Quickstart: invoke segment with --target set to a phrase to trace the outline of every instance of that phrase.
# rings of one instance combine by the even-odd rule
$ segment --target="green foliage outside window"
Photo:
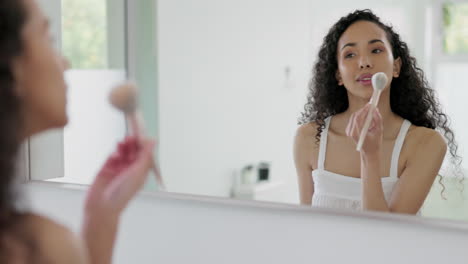
[[[443,18],[444,34],[444,38],[443,42],[444,52],[449,55],[462,54],[468,54],[468,3],[454,3],[448,2],[443,5]]]
[[[107,37],[106,0],[62,0],[62,52],[71,62],[72,68],[77,69],[104,69],[108,67],[107,52]]]

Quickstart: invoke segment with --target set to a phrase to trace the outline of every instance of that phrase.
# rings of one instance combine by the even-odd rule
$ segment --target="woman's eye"
[[[356,55],[353,53],[348,53],[350,54],[346,54],[345,57],[346,58],[352,58]]]
[[[372,52],[376,54],[383,52],[382,51],[382,49],[374,49]]]

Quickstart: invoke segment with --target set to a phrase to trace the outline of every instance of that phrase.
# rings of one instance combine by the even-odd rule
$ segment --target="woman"
[[[68,63],[54,50],[49,33],[48,22],[35,0],[1,0],[0,5],[0,123],[0,138],[0,263],[110,263],[120,215],[129,201],[143,185],[152,160],[154,142],[146,139],[139,141],[130,137],[120,143],[117,150],[107,161],[99,173],[89,191],[86,202],[82,233],[82,239],[76,236],[64,227],[42,216],[20,211],[15,206],[19,197],[13,196],[14,168],[16,156],[20,143],[29,137],[49,129],[63,127],[67,122],[65,93],[66,89],[63,73]]]
[[[406,44],[392,28],[384,24],[369,10],[358,10],[342,18],[330,29],[321,47],[310,84],[308,99],[295,140],[294,155],[298,177],[301,203],[321,207],[342,208],[413,214],[418,213],[442,164],[447,148],[444,138],[434,129],[441,129],[448,141],[451,155],[457,157],[453,134],[447,123],[447,117],[441,110],[433,91],[429,88],[422,71],[416,66],[416,61],[410,54]],[[381,71],[387,76],[389,81],[382,92],[378,106],[373,112],[371,126],[360,152],[356,152],[356,145],[367,114],[371,107],[368,103],[373,92],[371,81],[372,75]]]

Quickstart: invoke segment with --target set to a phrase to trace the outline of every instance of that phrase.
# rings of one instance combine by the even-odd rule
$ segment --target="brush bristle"
[[[137,88],[134,83],[127,82],[116,86],[113,88],[109,96],[110,103],[115,107],[125,113],[131,113],[135,111],[137,106]]]
[[[372,76],[372,85],[375,90],[379,90],[382,91],[386,87],[388,80],[387,76],[382,72],[378,72]]]

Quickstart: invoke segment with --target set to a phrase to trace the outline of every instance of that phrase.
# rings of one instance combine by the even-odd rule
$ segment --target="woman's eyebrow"
[[[346,47],[353,47],[357,45],[357,43],[353,42],[351,42],[346,44],[340,49],[342,50]],[[369,44],[373,44],[379,42],[381,42],[383,45],[384,43],[382,40],[378,39],[374,39],[372,40],[371,40],[367,43]]]

